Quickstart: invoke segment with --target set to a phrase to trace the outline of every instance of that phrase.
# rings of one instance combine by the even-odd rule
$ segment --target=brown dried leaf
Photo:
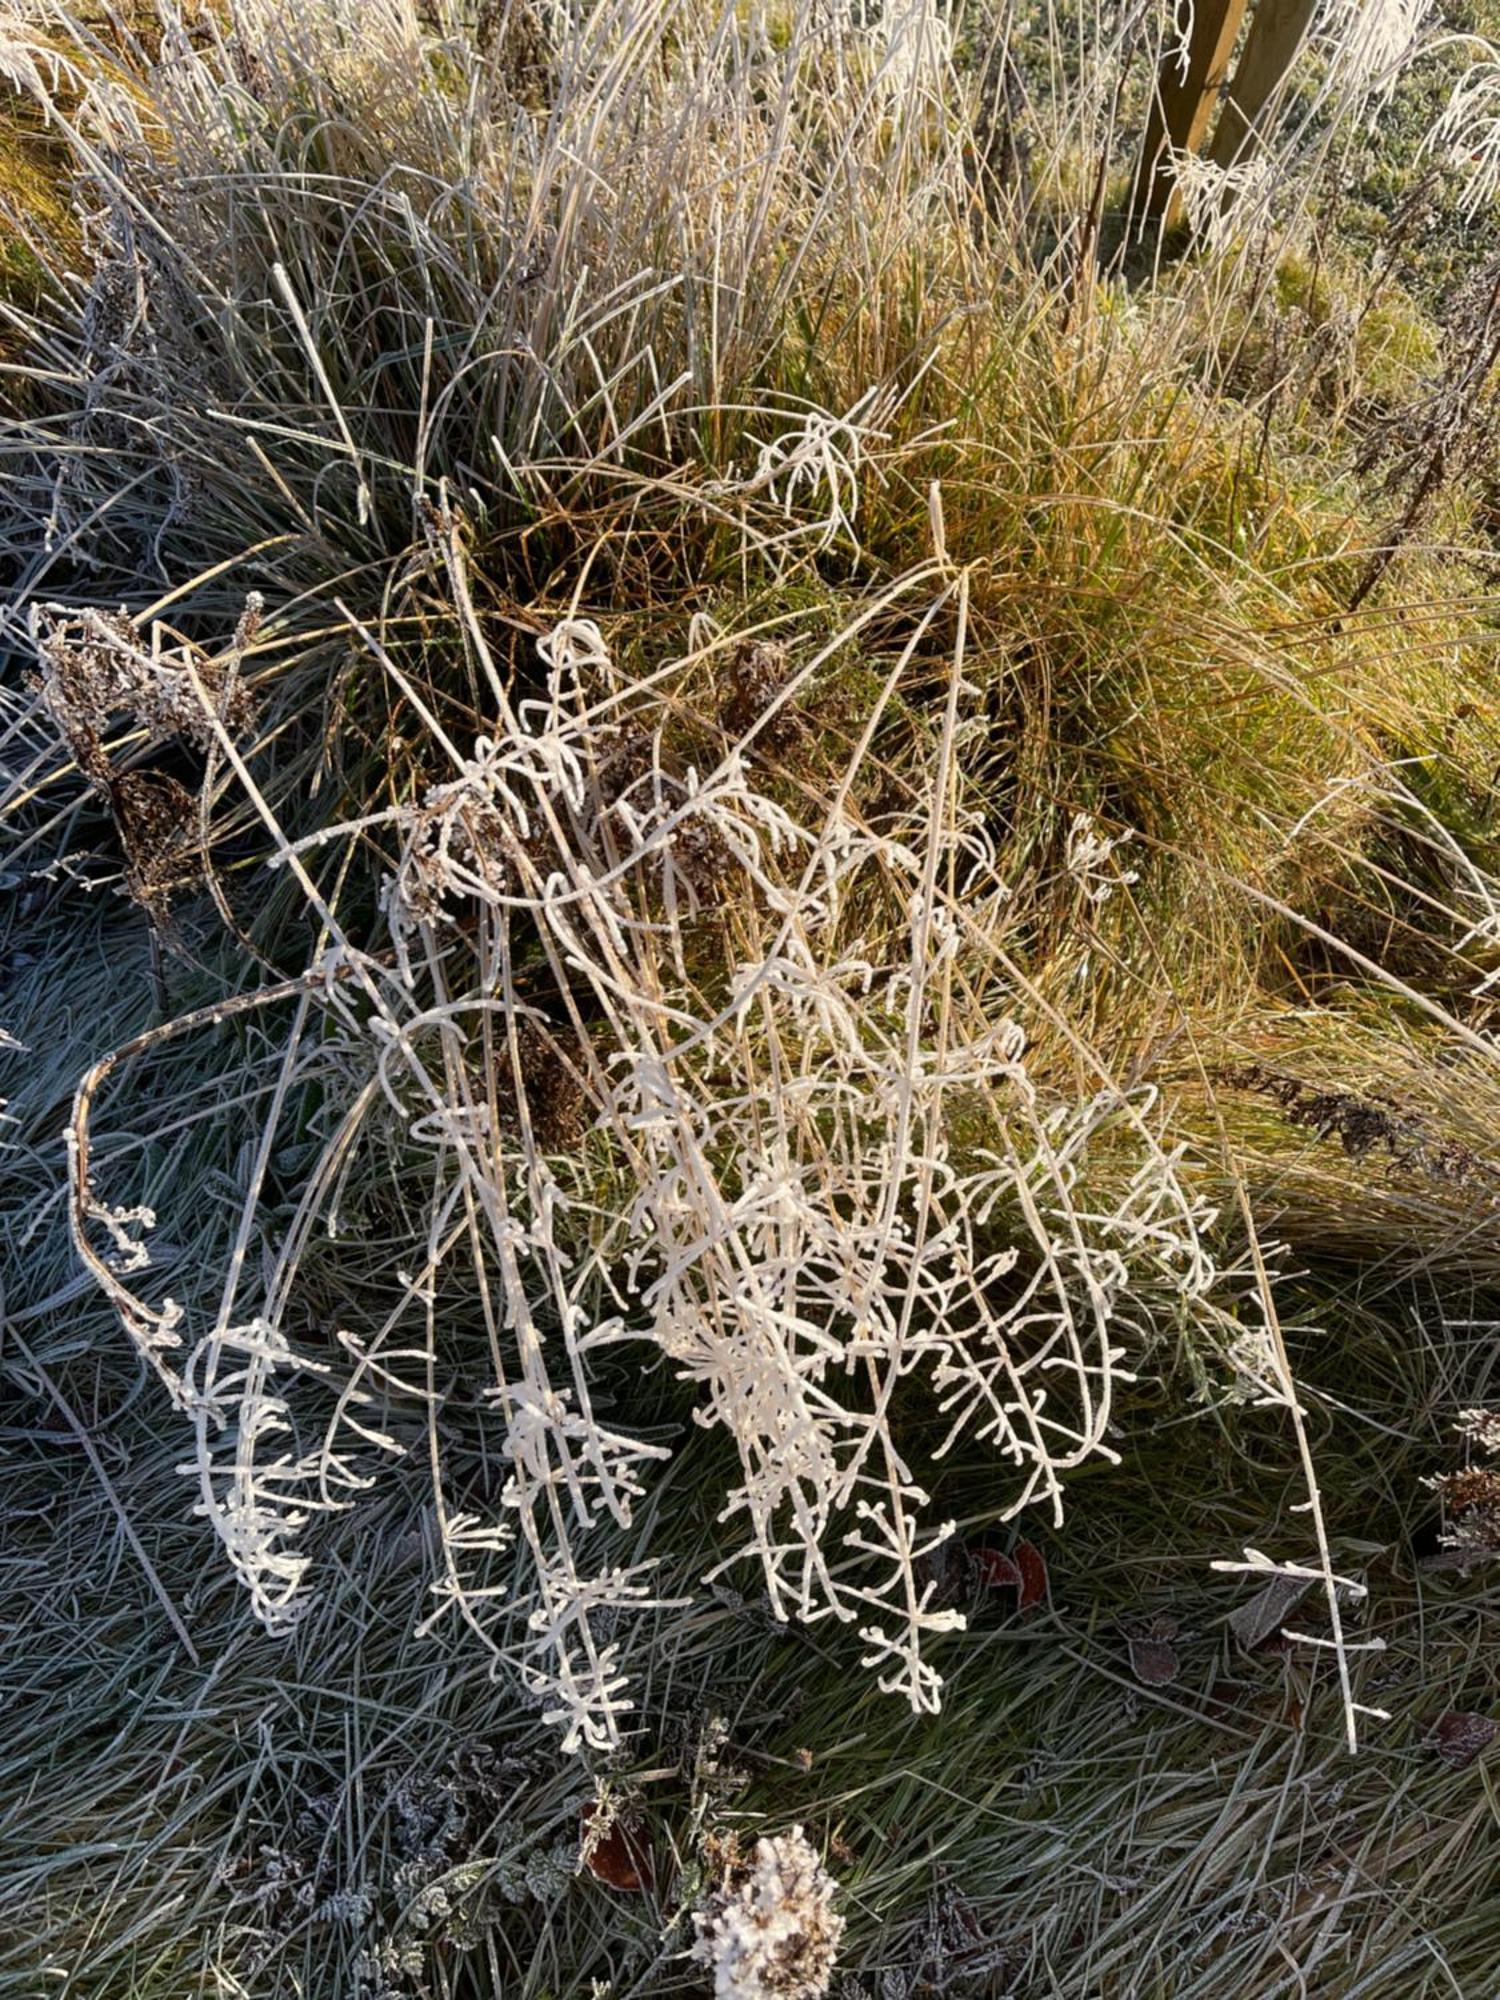
[[[1176,1679],[1180,1670],[1180,1659],[1173,1642],[1180,1632],[1177,1620],[1168,1613],[1159,1613],[1146,1620],[1125,1628],[1132,1670],[1143,1685],[1156,1686],[1169,1684]]]
[[[1028,1541],[1022,1540],[1015,1545],[1014,1556],[1020,1579],[1019,1609],[1023,1611],[1047,1600],[1049,1583],[1047,1564],[1041,1553]]]
[[[651,1887],[654,1877],[650,1852],[639,1834],[630,1832],[619,1820],[614,1820],[603,1834],[595,1838],[591,1831],[600,1808],[592,1807],[583,1816],[583,1832],[586,1866],[597,1879],[619,1891],[643,1893]]]
[[[1446,1711],[1439,1717],[1435,1730],[1433,1745],[1439,1755],[1454,1768],[1464,1768],[1473,1762],[1500,1730],[1500,1724],[1491,1718],[1475,1712]]]
[[[1024,1588],[1022,1573],[1015,1561],[1003,1552],[992,1548],[980,1546],[972,1552],[973,1561],[979,1578],[985,1586],[991,1588],[1012,1587],[1020,1590]]]
[[[1145,1686],[1160,1686],[1172,1683],[1177,1677],[1180,1670],[1180,1659],[1175,1649],[1167,1640],[1133,1635],[1129,1641],[1130,1664],[1136,1677]]]
[[[1273,1577],[1252,1597],[1230,1614],[1227,1622],[1238,1644],[1248,1652],[1264,1647],[1279,1635],[1282,1626],[1311,1587],[1313,1579],[1279,1575]]]

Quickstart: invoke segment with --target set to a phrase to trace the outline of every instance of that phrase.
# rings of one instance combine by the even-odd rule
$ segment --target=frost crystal
[[[832,1908],[838,1885],[822,1866],[799,1825],[786,1835],[758,1840],[753,1862],[736,1883],[726,1887],[693,1915],[697,1939],[691,1954],[697,1962],[712,1969],[715,2000],[819,2000],[827,1992],[844,1921]]]

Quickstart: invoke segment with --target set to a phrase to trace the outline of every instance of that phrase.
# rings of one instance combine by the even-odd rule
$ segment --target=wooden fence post
[[[1228,169],[1250,158],[1265,135],[1261,116],[1276,97],[1306,39],[1317,8],[1318,0],[1259,0],[1250,25],[1241,59],[1224,95],[1223,112],[1212,143],[1211,157],[1217,165]]]
[[[1170,153],[1198,151],[1219,100],[1249,0],[1196,0],[1185,72],[1174,54],[1163,61],[1147,125],[1130,204],[1132,225],[1145,218],[1170,226],[1181,214],[1181,201],[1170,166]]]

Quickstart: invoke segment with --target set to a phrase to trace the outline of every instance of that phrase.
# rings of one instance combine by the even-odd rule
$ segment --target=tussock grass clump
[[[89,1746],[58,1744],[30,1842],[25,1960],[82,1991],[439,1993],[687,1990],[762,1852],[793,1857],[817,1908],[803,1987],[925,1991],[1276,1991],[1288,1949],[1351,1993],[1379,1962],[1469,1967],[1476,1940],[1418,1881],[1358,1927],[1320,1730],[1392,1713],[1395,1749],[1362,1770],[1360,1867],[1410,1883],[1421,1845],[1387,1837],[1437,1680],[1467,1713],[1466,1599],[1424,1628],[1412,1526],[1448,1400],[1484,1401],[1492,1252],[1497,694],[1487,574],[1459,540],[1472,482],[1393,532],[1360,477],[1361,448],[1442,342],[1376,340],[1373,299],[1327,369],[1321,304],[1286,351],[1295,239],[1215,229],[1200,259],[1121,278],[1103,205],[1151,31],[1081,41],[1067,86],[1031,102],[1003,19],[666,4],[458,11],[243,0],[217,13],[6,18],[3,73],[27,105],[0,363],[6,865],[18,894],[3,1025],[37,1054],[12,1103],[17,1279],[0,1360],[40,1415],[20,1426],[19,1629],[77,1689],[98,1767],[77,1808],[60,1803]],[[1239,1660],[1216,1634],[1250,1588],[1313,1585],[1283,1652]],[[1218,1754],[1255,1807],[1255,1840],[1221,1840]],[[1317,1826],[1314,1860],[1290,1851],[1279,1814],[1295,1781]],[[57,1502],[48,1454],[77,1450],[93,1484]],[[182,1884],[172,1929],[139,1903],[153,1872]],[[59,1603],[49,1521],[60,1507],[74,1591]],[[170,1728],[130,1692],[149,1666]],[[1452,1758],[1429,1809],[1458,1815]],[[1454,1883],[1479,1881],[1456,1831]]]

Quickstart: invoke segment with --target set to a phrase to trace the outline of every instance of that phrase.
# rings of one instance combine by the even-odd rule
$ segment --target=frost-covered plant
[[[1439,1540],[1444,1548],[1457,1552],[1461,1560],[1476,1565],[1494,1560],[1500,1549],[1500,1468],[1493,1462],[1500,1457],[1500,1412],[1480,1407],[1461,1410],[1454,1428],[1471,1449],[1490,1462],[1472,1463],[1462,1469],[1428,1477],[1423,1483],[1440,1496],[1445,1517]]]
[[[194,687],[185,656],[163,648],[159,627],[154,646],[146,645],[125,613],[109,614],[89,609],[73,612],[61,605],[35,605],[29,615],[32,642],[42,667],[42,697],[82,767],[91,774],[99,768],[99,736],[117,718],[123,717],[155,741],[177,736],[206,748],[213,740],[204,701]],[[218,664],[202,659],[194,667],[214,709],[236,733],[251,721],[252,708],[238,673],[245,648],[253,642],[263,605],[259,596],[250,597],[227,659]]]
[[[715,2000],[820,2000],[828,1989],[845,1920],[833,1908],[837,1887],[798,1825],[787,1834],[758,1840],[752,1862],[693,1914],[696,1938],[691,1957],[711,1971]]]
[[[1464,189],[1460,205],[1464,218],[1472,224],[1500,193],[1500,52],[1489,45],[1486,59],[1474,61],[1460,74],[1445,109],[1423,141],[1421,150],[1449,158],[1463,177]]]
[[[1330,80],[1356,98],[1373,100],[1376,105],[1388,98],[1402,71],[1415,52],[1422,27],[1432,9],[1432,0],[1330,0],[1322,25],[1330,51]]]
[[[1180,150],[1172,154],[1173,180],[1180,192],[1194,241],[1214,256],[1225,253],[1247,229],[1267,227],[1278,178],[1274,161],[1260,153],[1231,165],[1221,165],[1208,156]]]
[[[383,959],[347,944],[271,997],[298,1000],[283,1089],[311,1009],[374,1062],[361,1116],[381,1097],[429,1164],[431,1202],[388,1322],[370,1332],[340,1331],[345,1376],[317,1363],[337,1401],[321,1442],[299,1445],[286,1385],[310,1367],[281,1330],[296,1244],[257,1312],[237,1315],[238,1264],[216,1323],[182,1352],[181,1309],[140,1302],[88,1237],[110,1214],[89,1189],[85,1087],[76,1131],[78,1240],[195,1427],[202,1505],[268,1625],[296,1615],[308,1560],[298,1541],[309,1512],[345,1505],[397,1444],[378,1419],[390,1393],[436,1408],[436,1280],[459,1255],[478,1273],[492,1372],[485,1399],[504,1424],[509,1475],[494,1514],[438,1501],[444,1555],[434,1618],[456,1611],[546,1704],[572,1744],[609,1744],[628,1705],[618,1619],[654,1602],[649,1563],[588,1565],[583,1550],[600,1522],[627,1527],[664,1443],[631,1436],[595,1411],[595,1372],[614,1349],[654,1351],[699,1392],[698,1421],[726,1432],[739,1455],[722,1564],[757,1563],[775,1616],[854,1624],[883,1687],[934,1709],[942,1681],[925,1648],[962,1617],[935,1604],[923,1561],[953,1530],[930,1511],[932,1474],[903,1441],[905,1405],[922,1382],[945,1418],[934,1461],[964,1440],[989,1445],[1015,1473],[1003,1514],[1042,1502],[1059,1514],[1065,1473],[1107,1445],[1124,1354],[1148,1336],[1152,1298],[1211,1316],[1215,1269],[1200,1240],[1206,1217],[1151,1134],[1149,1101],[1104,1084],[1080,1103],[1049,1097],[1028,1073],[1020,991],[993,951],[1008,892],[960,769],[967,708],[960,650],[933,734],[922,805],[875,831],[853,804],[859,769],[920,636],[967,586],[941,583],[875,699],[853,761],[825,798],[798,812],[757,774],[756,749],[836,650],[827,646],[787,678],[742,672],[766,704],[736,735],[674,743],[705,669],[722,668],[723,638],[645,681],[617,666],[599,625],[571,616],[537,637],[541,692],[513,698],[465,610],[495,709],[487,732],[465,750],[431,722],[450,774],[356,831],[395,834]],[[1109,1205],[1080,1196],[1083,1165],[1105,1134],[1114,1158],[1134,1157]],[[451,533],[443,545],[457,604],[469,604],[462,557]],[[316,909],[326,908],[295,849],[282,847]],[[129,1235],[132,1277],[145,1243]]]
[[[306,82],[292,44],[263,47],[248,8],[218,52],[184,41],[165,70],[158,139],[192,165],[203,214],[184,197],[163,208],[151,255],[215,266],[264,376],[245,433],[285,467],[310,576],[267,620],[307,618],[306,600],[401,715],[402,752],[374,798],[331,810],[302,845],[272,791],[278,738],[252,749],[234,704],[246,626],[221,659],[137,617],[57,608],[33,632],[65,733],[95,711],[195,741],[243,828],[254,821],[317,942],[302,969],[157,1026],[84,1079],[72,1123],[73,1226],[79,1252],[189,1424],[200,1507],[267,1627],[299,1615],[308,1593],[312,1519],[350,1506],[425,1425],[441,1567],[431,1620],[460,1619],[561,1726],[568,1746],[610,1746],[628,1712],[627,1617],[661,1601],[639,1503],[672,1441],[618,1414],[618,1381],[633,1360],[676,1375],[733,1453],[713,1570],[753,1564],[776,1616],[854,1626],[880,1684],[935,1707],[933,1640],[962,1622],[937,1602],[930,1557],[952,1532],[937,1494],[943,1459],[990,1448],[1008,1474],[995,1513],[1060,1508],[1069,1471],[1110,1454],[1116,1387],[1161,1318],[1221,1329],[1208,1217],[1158,1136],[1150,1092],[1121,1088],[1082,1042],[1045,1073],[1029,1052],[1047,1011],[1003,946],[1010,887],[995,854],[993,801],[965,769],[990,726],[966,677],[969,577],[949,560],[934,497],[934,560],[877,583],[862,565],[849,622],[831,641],[720,632],[700,609],[676,657],[647,582],[630,653],[556,578],[525,612],[535,648],[498,660],[487,576],[476,610],[465,550],[540,561],[542,517],[566,521],[583,578],[681,538],[685,562],[780,583],[814,558],[855,561],[871,485],[890,476],[892,415],[937,354],[914,355],[905,333],[867,376],[882,386],[827,410],[784,387],[761,394],[774,294],[832,252],[811,221],[797,259],[775,248],[782,217],[802,212],[774,176],[704,230],[695,210],[670,241],[657,233],[686,117],[695,187],[760,156],[776,92],[720,90],[721,47],[635,58],[636,18],[626,6],[574,24],[579,75],[604,68],[556,119],[491,116],[456,135],[436,60],[417,93],[395,90],[388,137],[416,162],[451,163],[457,136],[475,200],[495,189],[537,191],[524,225],[508,193],[485,216],[506,302],[504,327],[459,292],[440,318],[402,306],[379,348],[423,367],[376,388],[305,220],[301,168],[289,177],[246,96],[276,102]],[[240,1157],[234,1227],[216,1306],[152,1296],[146,1205],[117,1205],[91,1150],[94,1103],[114,1066],[225,1022],[276,1022],[263,1129]],[[876,268],[921,238],[962,148],[888,102],[847,131],[832,97],[798,113],[806,144],[774,139],[796,199],[823,217],[832,133],[868,148]],[[342,1196],[362,1179],[382,1200],[380,1306],[305,1316],[300,1278],[320,1224],[333,1269],[363,1225]],[[394,8],[356,49],[350,9],[309,10],[317,65],[399,80],[415,32]],[[870,649],[862,710],[835,749],[798,759],[796,734],[849,651]],[[448,1465],[442,1411],[461,1409],[500,1433],[502,1476],[492,1489]],[[280,1141],[316,1071],[322,1154],[285,1204]],[[1067,863],[1093,901],[1128,879],[1116,843],[1079,827]],[[121,229],[146,201],[145,167],[95,160]],[[906,19],[847,51],[864,92]],[[267,233],[255,205],[295,183],[299,226]],[[706,410],[730,413],[730,442],[710,461],[694,445]],[[387,394],[414,399],[414,431],[372,421]],[[412,241],[419,269],[451,263],[426,225]],[[893,788],[882,734],[899,710],[903,736]],[[341,582],[384,574],[383,595],[340,597]],[[839,39],[797,45],[782,81]],[[466,467],[462,516],[442,468]]]
[[[1174,66],[1180,82],[1186,82],[1191,60],[1191,46],[1196,23],[1196,8],[1192,0],[1171,0],[1166,27],[1167,31],[1163,47],[1163,58]]]
[[[1460,1435],[1491,1457],[1500,1456],[1500,1412],[1482,1407],[1473,1407],[1461,1411],[1455,1426]]]
[[[1130,832],[1114,836],[1100,834],[1091,813],[1078,813],[1071,821],[1066,839],[1065,860],[1068,871],[1092,903],[1099,905],[1108,900],[1117,888],[1131,886],[1139,879],[1138,872],[1111,863],[1111,857],[1133,837]]]

